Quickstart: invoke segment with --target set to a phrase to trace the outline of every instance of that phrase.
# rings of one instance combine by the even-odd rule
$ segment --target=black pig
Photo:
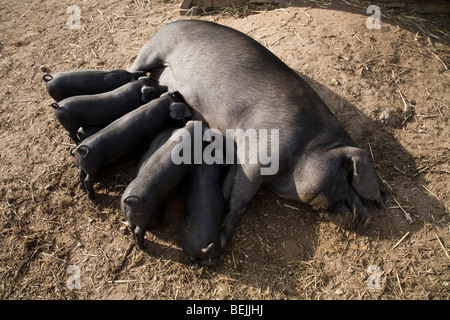
[[[181,142],[172,138],[169,139],[170,134],[166,132],[166,136],[159,141],[164,143],[155,151],[150,151],[142,158],[140,168],[136,178],[129,184],[121,198],[121,208],[128,222],[138,248],[143,249],[145,233],[159,206],[164,202],[168,195],[182,180],[197,159],[192,159],[202,155],[195,155],[194,150],[193,135],[196,122],[189,121],[186,126],[176,131],[173,135],[182,138]],[[182,162],[178,164],[175,164],[172,157],[172,152],[176,147],[180,147],[180,143],[183,150],[190,150],[192,158],[189,163]],[[157,147],[153,146],[153,150]]]
[[[266,183],[280,197],[305,203],[322,212],[329,212],[329,218],[348,228],[367,225],[371,219],[371,215],[360,200],[365,199],[381,203],[381,193],[370,160],[365,152],[359,148],[311,86],[270,51],[249,36],[228,27],[206,21],[184,20],[168,24],[154,34],[141,50],[129,70],[151,72],[155,77],[159,71],[158,79],[160,83],[180,92],[192,110],[194,119],[201,119],[209,126],[219,129],[224,135],[226,131],[271,130],[271,137],[251,145],[237,146],[237,153],[250,153],[257,144],[260,150],[271,150],[270,168],[262,161],[255,163],[243,161],[232,165],[226,178],[229,190],[225,196],[228,201],[221,231],[222,245],[230,238],[239,216],[255,196],[262,184]],[[240,142],[236,135],[235,141]]]
[[[68,131],[69,135],[75,143],[79,142],[77,135],[78,129],[83,126],[104,126],[110,123],[147,102],[158,97],[167,90],[167,87],[159,85],[149,78],[143,77],[136,81],[128,83],[114,90],[100,94],[77,96],[67,98],[58,103],[52,103],[51,105],[55,110],[56,117],[63,127]]]
[[[194,166],[189,178],[184,211],[186,215],[180,230],[180,237],[182,250],[187,254],[192,262],[196,265],[211,265],[216,264],[221,253],[220,230],[222,220],[224,212],[224,199],[220,184],[221,177],[224,167],[222,164],[210,164],[203,163]]]
[[[50,96],[57,102],[72,96],[96,94],[111,91],[129,82],[134,81],[141,77],[147,75],[143,72],[129,72],[125,70],[116,69],[107,71],[95,70],[85,70],[65,72],[59,72],[54,75],[44,74],[42,78],[45,82],[47,90]]]
[[[102,170],[111,163],[120,157],[130,152],[140,143],[145,139],[151,140],[157,133],[163,130],[169,117],[176,119],[181,119],[192,116],[187,105],[174,99],[172,94],[166,94],[128,113],[110,124],[95,134],[87,138],[74,149],[70,152],[75,158],[75,162],[79,169],[80,187],[86,190],[89,198],[95,200],[95,193],[93,187],[95,181]]]

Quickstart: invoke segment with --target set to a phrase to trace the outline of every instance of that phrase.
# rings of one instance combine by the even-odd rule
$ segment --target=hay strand
[[[399,246],[406,238],[410,233],[409,231],[392,247],[392,250]]]
[[[441,63],[444,67],[447,71],[448,69],[448,68],[444,62],[442,61],[440,57],[431,50],[428,47],[427,49],[437,60],[441,62]]]
[[[444,252],[444,253],[449,260],[450,260],[450,256],[447,250],[436,233],[435,232],[435,236],[437,240],[440,245],[440,246]]]
[[[411,224],[413,223],[413,221],[412,217],[399,203],[395,198],[393,198],[396,203],[398,206],[403,212],[408,223]]]

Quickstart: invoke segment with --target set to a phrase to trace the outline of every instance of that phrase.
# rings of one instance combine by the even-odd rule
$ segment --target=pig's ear
[[[371,200],[378,200],[381,198],[380,193],[380,189],[375,177],[373,169],[369,159],[365,152],[361,149],[353,147],[346,147],[345,150],[345,154],[347,158],[351,161],[353,170],[352,171],[352,177],[351,182],[354,189],[358,195],[366,199]]]
[[[174,119],[176,120],[180,120],[191,117],[192,115],[190,109],[186,104],[182,103],[174,103],[170,105],[169,109],[170,111],[169,116]]]
[[[137,196],[127,196],[123,201],[125,204],[131,207],[134,207],[141,204],[145,202],[145,199],[142,198]]]

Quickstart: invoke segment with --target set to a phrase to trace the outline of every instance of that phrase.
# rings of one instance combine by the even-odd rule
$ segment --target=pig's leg
[[[134,230],[133,234],[137,247],[142,250],[144,249],[144,239],[146,231],[145,229],[138,226],[136,226]]]
[[[85,171],[80,168],[78,168],[78,172],[80,183],[80,188],[82,191],[86,191],[86,188],[84,182],[85,184],[85,181],[87,174],[86,175]]]
[[[231,141],[226,140],[231,138],[226,138],[224,142],[225,142],[225,157],[229,162],[228,157],[229,159],[229,154],[233,153],[233,161],[228,167],[226,171],[225,178],[223,182],[221,187],[224,198],[225,203],[228,203],[229,199],[230,199],[231,191],[233,185],[234,177],[236,173],[237,165],[237,151],[236,153],[237,147],[236,142],[232,141],[232,150],[228,149]]]
[[[143,229],[138,226],[133,224],[128,221],[128,225],[130,230],[132,234],[136,244],[139,249],[143,250],[144,246],[144,242],[145,230],[144,232],[142,231]]]
[[[154,229],[158,227],[162,222],[164,218],[165,208],[165,202],[162,203],[162,204],[158,206],[158,207],[155,211],[150,220],[150,222],[147,229]]]
[[[237,222],[240,215],[253,199],[263,183],[266,177],[260,174],[260,165],[256,164],[236,164],[236,171],[232,185],[227,211],[222,223],[221,234],[221,243],[222,248],[231,237],[233,229]]]
[[[78,144],[80,141],[77,135],[77,132],[78,128],[74,130],[69,130],[68,133],[69,137],[76,143],[74,144]]]
[[[134,231],[136,227],[136,225],[132,224],[129,220],[128,222],[128,226],[132,234],[134,235]]]
[[[84,186],[85,186],[88,197],[90,200],[94,201],[96,200],[94,188],[94,184],[96,180],[96,175],[94,175],[87,173],[86,177],[84,180]]]

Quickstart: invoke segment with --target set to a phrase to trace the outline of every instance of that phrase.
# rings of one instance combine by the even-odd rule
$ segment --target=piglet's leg
[[[78,172],[80,183],[80,188],[82,191],[86,191],[86,188],[84,182],[86,178],[87,175],[86,174],[80,167],[78,170]]]
[[[142,232],[142,230],[140,227],[128,222],[128,225],[131,232],[135,241],[136,245],[139,249],[143,250],[144,246],[144,240],[145,232]]]
[[[77,130],[68,132],[69,137],[76,143],[74,144],[78,144],[80,141],[78,137],[76,131],[77,133],[78,128]]]
[[[138,226],[136,226],[133,233],[136,243],[137,247],[142,250],[144,249],[144,239],[146,230]]]
[[[238,221],[240,215],[250,203],[258,191],[261,185],[263,184],[265,177],[260,175],[260,165],[242,164],[237,164],[236,171],[232,185],[227,211],[222,222],[221,231],[221,244],[223,248],[230,238],[231,238],[232,232]]]
[[[94,201],[96,200],[94,188],[93,187],[96,179],[95,178],[93,175],[87,174],[86,178],[84,180],[84,186],[85,186],[88,197],[90,200]]]

